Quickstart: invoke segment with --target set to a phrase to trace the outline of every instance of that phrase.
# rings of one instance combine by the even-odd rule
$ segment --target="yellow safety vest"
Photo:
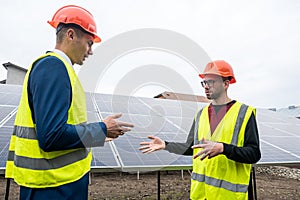
[[[225,199],[235,200],[236,199],[248,199],[248,187],[250,178],[251,164],[240,163],[229,159],[224,155],[221,154],[210,159],[206,158],[202,161],[198,158],[193,160],[193,171],[191,179],[191,187],[190,198],[199,200],[200,199],[212,200]],[[195,135],[195,144],[199,144],[203,138],[208,140],[230,144],[240,147],[244,146],[244,138],[246,126],[252,112],[255,114],[255,109],[239,102],[236,102],[228,111],[218,125],[213,134],[211,134],[208,111],[208,106],[206,106],[196,118]],[[203,149],[194,149],[194,155],[200,151]]]
[[[74,70],[70,64],[57,54],[53,52],[49,52],[36,60],[30,67],[25,77],[22,94],[15,121],[13,134],[10,143],[8,160],[6,164],[6,178],[13,178],[19,185],[31,188],[36,188],[55,187],[76,181],[85,175],[90,169],[92,154],[90,149],[82,148],[68,150],[64,150],[48,152],[43,151],[39,146],[36,134],[35,124],[33,123],[32,114],[29,106],[27,88],[29,75],[35,62],[47,56],[54,56],[61,60],[65,65],[70,79],[72,90],[72,99],[70,107],[68,111],[68,118],[67,123],[73,125],[87,123],[86,101],[84,92],[80,82]]]

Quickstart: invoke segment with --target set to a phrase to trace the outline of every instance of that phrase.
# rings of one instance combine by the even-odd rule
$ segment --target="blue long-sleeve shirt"
[[[27,88],[29,105],[32,112],[33,121],[36,125],[36,133],[40,148],[45,151],[67,150],[68,149],[88,147],[99,146],[103,146],[107,132],[106,126],[103,122],[99,122],[86,124],[76,125],[67,124],[68,116],[68,111],[70,107],[72,99],[72,93],[70,80],[66,68],[61,60],[52,56],[48,56],[36,62],[30,74]],[[87,173],[77,181],[57,187],[45,188],[29,188],[21,186],[20,189],[20,199],[86,199],[88,198],[88,187],[89,177]],[[61,52],[60,52],[63,56],[67,56]]]

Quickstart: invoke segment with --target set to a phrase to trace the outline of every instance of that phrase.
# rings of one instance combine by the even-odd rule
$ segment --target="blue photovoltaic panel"
[[[16,107],[10,106],[6,106],[0,105],[0,126],[6,118],[10,116],[9,115],[16,109]]]
[[[162,138],[167,137],[166,140],[173,141],[177,137],[180,142],[185,141],[194,117],[197,111],[202,108],[205,104],[190,102],[155,99],[143,98],[137,98],[132,105],[133,98],[118,98],[119,96],[110,97],[106,94],[105,98],[98,94],[96,97],[96,102],[99,107],[105,108],[101,115],[105,117],[115,112],[123,112],[122,121],[130,121],[136,125],[131,133],[114,141],[123,164],[125,168],[136,167],[136,169],[150,167],[149,162],[154,166],[159,166],[170,165],[179,166],[186,161],[186,165],[191,165],[191,159],[181,160],[183,156],[178,156],[178,158],[172,158],[169,153],[164,151],[156,152],[145,157],[137,150],[140,142],[146,140],[148,134],[158,135]],[[299,138],[300,128],[299,120],[286,117],[265,109],[257,109],[257,119],[261,141],[262,157],[258,164],[273,163],[300,163],[299,154],[299,147],[295,144],[296,148],[288,148],[289,144],[297,143]],[[141,113],[134,114],[128,109],[132,106],[141,108]],[[274,136],[284,137],[283,142],[279,142],[280,140]],[[174,159],[174,162],[170,162],[168,158]],[[100,105],[102,101],[104,101],[104,105]],[[171,133],[176,133],[173,135],[167,135]],[[274,156],[272,152],[277,152]],[[127,158],[123,162],[123,157]],[[269,142],[273,143],[270,146]]]
[[[296,124],[300,124],[300,123],[299,119],[295,118],[296,117],[287,116],[277,112],[271,110],[265,109],[257,109],[257,111],[259,114],[258,116],[257,114],[257,119],[260,123],[277,124],[281,124],[289,123]]]
[[[272,111],[264,109],[258,109],[257,112],[258,129],[259,129],[261,145],[262,157],[258,164],[263,164],[296,163],[300,163],[300,149],[297,144],[300,144],[300,120],[296,118],[291,117]]]
[[[91,167],[94,169],[112,169],[110,168],[116,169],[120,169],[120,165],[113,151],[112,146],[111,144],[106,142],[103,147],[96,147],[92,148],[93,157]],[[99,111],[98,113],[94,104],[94,94],[90,93],[86,93],[87,114],[88,120],[89,123],[101,121],[99,117]]]
[[[164,99],[160,99],[144,98],[145,99],[141,99],[152,111],[152,112],[156,113],[160,116],[165,117],[175,117],[179,118],[186,117],[193,118],[193,117],[199,108],[201,108],[206,104],[201,104],[201,106],[194,102],[185,101],[181,101]]]
[[[0,174],[3,174],[5,169],[5,164],[7,159],[10,139],[11,136],[13,131],[13,127],[15,115],[16,110],[19,103],[20,95],[21,97],[22,86],[12,85],[8,85],[0,84]]]
[[[1,97],[0,100],[0,105],[7,105],[14,106],[18,106],[20,98],[20,94],[9,93],[5,94],[4,94],[0,92]]]
[[[22,86],[14,85],[10,85],[0,84],[0,105],[5,105],[18,106],[21,95],[22,90]]]
[[[269,165],[292,164],[299,164],[300,162],[299,152],[297,155],[291,154],[291,153],[272,144],[262,139],[261,140],[261,146],[260,146],[262,154],[261,160],[258,163],[258,165]]]
[[[265,139],[264,137],[263,141],[266,141],[266,139],[268,143],[273,145],[274,148],[277,148],[286,152],[288,152],[291,154],[291,158],[294,155],[298,155],[298,159],[300,159],[300,149],[297,147],[300,143],[300,137],[291,137],[287,136],[289,137],[277,137],[269,138]]]
[[[10,118],[5,122],[4,126],[8,126],[13,127],[14,125],[14,124],[16,113],[12,114]]]
[[[145,139],[145,134],[130,133],[125,135],[114,141],[115,145],[116,145],[117,151],[121,158],[122,166],[122,171],[144,171],[155,170],[160,169],[166,167],[173,168],[177,167],[177,169],[181,167],[187,167],[191,166],[191,156],[182,156],[174,154],[171,154],[165,151],[160,151],[149,154],[142,154],[139,150],[139,143]]]
[[[10,138],[13,131],[13,127],[9,126],[4,126],[0,127],[0,173],[3,173],[5,168],[5,163],[7,159],[9,146]]]
[[[12,93],[21,95],[22,89],[23,86],[19,85],[14,85],[4,84],[0,84],[0,93],[9,94],[7,93]]]
[[[141,115],[148,115],[152,112],[151,108],[142,102],[143,98],[144,100],[146,98],[130,97],[116,95],[100,94],[95,94],[95,101],[100,112],[100,114],[105,113],[127,113]]]
[[[91,166],[95,169],[97,168],[104,169],[119,169],[121,168],[120,164],[117,159],[112,149],[111,143],[107,141],[103,147],[94,147],[92,150],[93,154],[93,158]]]
[[[206,104],[192,102],[147,98],[91,93],[86,93],[88,122],[95,122],[100,121],[110,115],[121,112],[123,115],[119,120],[131,122],[135,125],[132,131],[110,142],[106,142],[104,147],[93,148],[93,154],[92,169],[95,170],[119,169],[125,171],[143,171],[163,169],[179,169],[192,166],[192,157],[172,154],[165,151],[160,151],[149,154],[143,154],[138,150],[140,141],[149,141],[146,135],[155,135],[160,137],[164,140],[171,141],[184,142],[192,124],[196,112]],[[283,164],[300,164],[300,120],[295,118],[290,117],[265,109],[257,109],[257,118],[262,155],[262,157],[258,164],[270,164],[274,165]],[[13,129],[13,124],[15,116],[15,109],[18,104],[22,88],[20,86],[0,85],[0,152],[0,169],[4,171],[10,137]],[[10,101],[10,97],[15,99]]]
[[[93,94],[91,93],[86,93],[86,100],[87,110],[87,114],[88,122],[90,123],[95,122],[99,122],[100,120],[98,116],[97,111],[94,105],[93,100]]]
[[[176,169],[174,168],[191,167],[191,156],[183,156],[169,153],[166,151],[161,151],[150,154],[142,154],[139,149],[139,143],[143,141],[147,140],[147,135],[156,135],[169,141],[180,141],[182,142],[186,140],[187,134],[186,129],[180,126],[187,123],[188,125],[182,126],[189,129],[193,119],[193,112],[192,117],[180,119],[181,114],[186,112],[186,110],[181,112],[184,102],[180,103],[173,101],[168,102],[163,100],[154,99],[138,98],[131,97],[131,99],[125,98],[121,96],[115,96],[109,99],[114,101],[105,103],[106,110],[100,114],[104,118],[114,113],[111,111],[119,112],[123,111],[122,121],[128,121],[136,125],[131,132],[124,135],[113,141],[116,147],[117,153],[120,157],[123,171],[140,171],[155,170],[163,168]],[[101,103],[101,96],[96,96],[96,103],[99,108],[104,107]],[[143,110],[141,113],[135,112],[131,112],[137,107]],[[128,109],[119,110],[126,101],[128,102],[126,106]],[[159,104],[160,101],[164,103],[165,107]],[[173,123],[172,119],[177,119],[177,121]],[[176,116],[168,118],[165,116]],[[194,112],[198,111],[196,107]],[[189,116],[186,113],[185,116]]]
[[[192,125],[194,118],[192,117],[181,117],[183,118],[175,117],[167,117],[166,119],[170,121],[175,125],[173,126],[180,127],[181,130],[185,130],[187,132],[188,130],[188,133]]]

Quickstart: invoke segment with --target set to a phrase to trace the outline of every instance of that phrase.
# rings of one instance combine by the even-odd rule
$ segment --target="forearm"
[[[168,152],[173,153],[181,155],[192,155],[193,153],[193,151],[191,147],[192,145],[187,144],[189,143],[182,143],[170,142],[166,142],[166,146],[165,150],[170,151]]]
[[[181,155],[192,155],[193,153],[192,146],[194,142],[194,134],[195,121],[194,121],[191,128],[187,138],[186,142],[182,143],[174,142],[166,142],[166,146],[165,150],[169,151],[169,152]]]
[[[37,132],[40,149],[41,147],[45,152],[53,151],[80,148],[99,146],[103,146],[105,141],[106,135],[106,128],[104,123],[91,123],[89,124],[74,125],[64,124],[61,128],[45,133]]]
[[[239,147],[233,145],[227,144],[222,144],[224,145],[224,149],[223,153],[227,158],[235,161],[238,162],[252,164],[257,162],[260,158],[260,152],[259,147],[255,146],[251,146]]]

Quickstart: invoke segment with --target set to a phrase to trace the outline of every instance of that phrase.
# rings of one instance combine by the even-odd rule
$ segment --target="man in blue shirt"
[[[133,128],[133,124],[116,120],[122,115],[120,114],[113,115],[106,118],[102,122],[86,123],[85,102],[77,98],[84,97],[84,93],[72,66],[75,64],[82,65],[86,58],[93,54],[92,49],[93,43],[102,41],[96,31],[96,25],[92,15],[82,7],[72,5],[60,8],[48,23],[55,28],[57,37],[55,49],[35,61],[29,69],[27,76],[24,81],[24,86],[18,113],[16,119],[14,132],[12,138],[8,161],[6,177],[13,178],[20,186],[20,199],[87,199],[91,153],[87,147],[103,146],[106,138],[116,138]],[[67,174],[66,167],[75,163],[77,167],[71,167],[70,175],[71,179],[66,179]],[[25,116],[23,110],[31,114],[31,119],[26,123],[21,118]],[[30,144],[35,141],[39,144],[35,149],[39,149],[36,154]],[[46,178],[38,177],[37,173],[43,173]],[[25,149],[29,152],[27,157],[22,154]],[[27,171],[33,174],[25,176]],[[34,126],[29,125],[32,120]],[[20,145],[20,140],[25,141]],[[37,164],[32,167],[32,163]],[[23,178],[29,181],[23,181]],[[23,173],[24,177],[19,174]]]

